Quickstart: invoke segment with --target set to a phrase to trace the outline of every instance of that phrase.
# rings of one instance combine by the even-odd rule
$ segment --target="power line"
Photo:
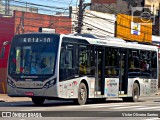
[[[69,8],[72,2],[72,0],[71,0],[68,6]],[[64,14],[67,9],[63,12]]]
[[[84,22],[84,23],[94,27],[105,32],[109,33],[110,34],[115,34],[113,33],[112,33],[103,29],[97,27],[88,23]]]
[[[41,7],[45,7],[55,9],[65,10],[65,9],[61,7],[51,6],[44,5],[38,4],[27,2],[28,5],[31,5]],[[15,0],[10,0],[18,3],[21,3],[26,4],[26,2],[23,2]]]

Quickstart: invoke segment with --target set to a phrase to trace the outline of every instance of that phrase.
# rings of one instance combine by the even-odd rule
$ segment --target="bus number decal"
[[[27,43],[31,43],[32,42],[33,43],[38,42],[42,42],[47,43],[52,42],[51,39],[52,38],[23,38],[23,42]]]

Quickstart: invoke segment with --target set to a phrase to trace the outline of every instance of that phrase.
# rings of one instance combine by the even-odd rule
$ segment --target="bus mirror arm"
[[[4,58],[5,50],[5,46],[11,43],[9,41],[5,41],[4,43],[3,41],[2,49],[1,53],[0,58]]]

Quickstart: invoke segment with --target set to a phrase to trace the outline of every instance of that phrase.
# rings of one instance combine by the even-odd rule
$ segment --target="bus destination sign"
[[[53,42],[53,38],[47,37],[42,37],[40,38],[36,37],[38,38],[32,37],[27,38],[29,37],[25,38],[21,38],[20,41],[20,42],[27,43],[49,43]]]

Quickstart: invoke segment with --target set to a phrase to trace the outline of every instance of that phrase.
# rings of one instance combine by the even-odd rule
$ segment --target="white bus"
[[[28,34],[16,35],[13,39],[11,45],[8,63],[7,88],[8,95],[12,97],[28,97],[32,98],[33,104],[40,105],[44,103],[45,99],[51,100],[52,99],[67,99],[72,100],[77,103],[81,105],[85,104],[88,99],[95,101],[104,101],[110,97],[117,97],[121,98],[125,101],[131,101],[135,102],[139,100],[139,96],[143,96],[150,95],[158,91],[158,48],[155,46],[141,44],[122,41],[118,41],[117,38],[108,38],[104,40],[94,38],[90,38],[78,36],[58,34],[37,33]]]

